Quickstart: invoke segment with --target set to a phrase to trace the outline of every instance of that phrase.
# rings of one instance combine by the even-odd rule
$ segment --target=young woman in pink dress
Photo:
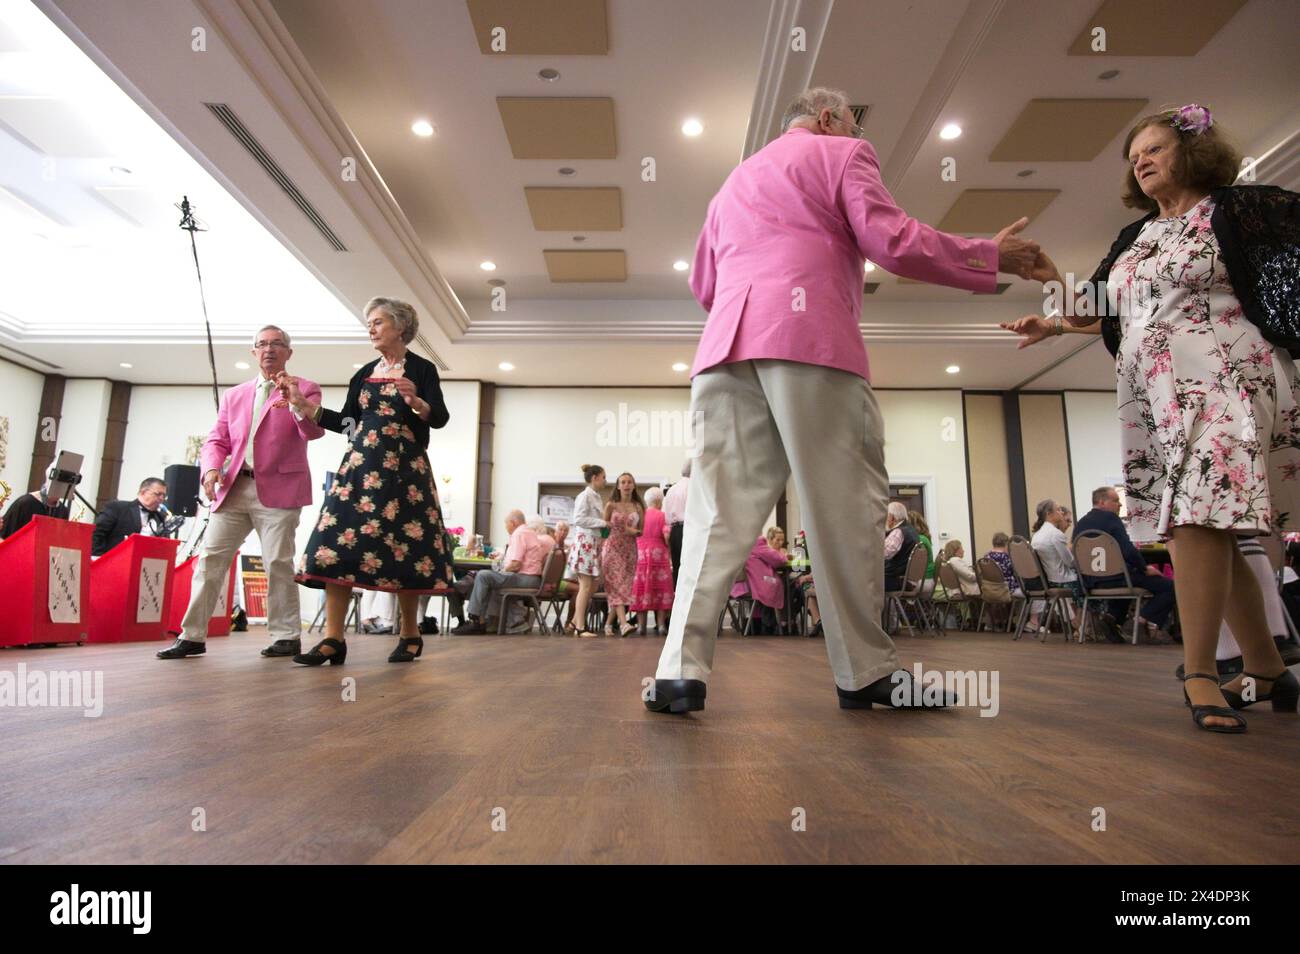
[[[669,530],[662,508],[664,496],[660,488],[651,486],[645,494],[646,511],[642,533],[637,540],[637,561],[633,591],[632,609],[639,615],[640,634],[645,635],[649,611],[656,613],[656,633],[662,635],[666,633],[674,595],[671,557],[668,545]]]
[[[601,548],[600,564],[609,611],[606,622],[605,632],[608,637],[616,635],[614,626],[617,621],[618,635],[626,636],[635,628],[627,619],[627,607],[632,601],[637,555],[636,539],[641,533],[644,506],[632,475],[625,472],[618,477],[612,497],[605,505],[604,517],[609,526],[609,534]]]

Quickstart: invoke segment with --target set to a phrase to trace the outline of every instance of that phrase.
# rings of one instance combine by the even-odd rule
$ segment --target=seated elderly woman
[[[734,584],[731,595],[734,599],[749,593],[758,607],[760,622],[750,630],[760,633],[780,633],[780,628],[776,613],[785,607],[784,584],[776,570],[786,563],[787,557],[780,551],[769,545],[768,538],[764,536],[757,539],[745,563],[745,581]]]
[[[980,590],[978,578],[971,564],[965,557],[963,544],[959,541],[954,539],[949,541],[941,552],[938,563],[951,567],[958,579],[962,593],[967,596],[976,597],[980,596]]]

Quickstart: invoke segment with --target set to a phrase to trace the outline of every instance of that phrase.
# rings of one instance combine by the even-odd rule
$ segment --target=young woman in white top
[[[575,498],[572,522],[574,538],[568,549],[567,564],[570,571],[577,576],[579,587],[575,597],[573,617],[565,628],[565,635],[590,638],[598,635],[585,629],[588,605],[595,591],[600,570],[601,530],[608,526],[603,515],[604,507],[600,492],[607,485],[603,467],[588,464],[581,467],[587,487]]]

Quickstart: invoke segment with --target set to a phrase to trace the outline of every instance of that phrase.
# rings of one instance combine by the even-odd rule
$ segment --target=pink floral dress
[[[1118,393],[1130,536],[1135,542],[1167,539],[1175,525],[1198,525],[1252,535],[1284,526],[1300,495],[1300,403],[1296,392],[1296,364],[1285,351],[1274,349],[1244,314],[1229,281],[1210,222],[1214,200],[1208,196],[1182,216],[1151,220],[1113,266],[1109,283],[1120,292],[1122,339],[1117,360]]]
[[[637,556],[637,538],[625,532],[626,526],[637,527],[638,513],[614,509],[609,520],[610,534],[603,542],[600,559],[606,597],[610,606],[627,606],[632,602]]]
[[[662,510],[653,507],[646,510],[643,534],[636,538],[637,556],[632,607],[636,611],[664,611],[671,610],[674,598],[674,589],[670,551],[664,539],[665,517]]]

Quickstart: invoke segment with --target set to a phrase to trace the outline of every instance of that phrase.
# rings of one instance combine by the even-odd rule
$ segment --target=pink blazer
[[[787,561],[779,552],[768,545],[765,537],[759,537],[745,563],[746,582],[734,584],[731,593],[731,597],[739,597],[748,590],[758,602],[775,609],[782,609],[784,605],[784,586],[780,577],[774,570]]]
[[[274,389],[263,404],[255,428],[250,428],[256,386],[253,380],[227,389],[220,401],[217,419],[201,451],[201,474],[216,469],[224,474],[212,510],[219,509],[244,463],[250,430],[257,435],[254,444],[254,472],[259,501],[269,508],[294,508],[309,505],[312,500],[311,476],[307,456],[307,442],[323,435],[324,429],[309,420],[297,420],[290,407],[274,407],[279,395]],[[303,378],[297,378],[303,397],[319,405],[321,391],[316,383]]]
[[[995,243],[944,234],[905,215],[883,185],[874,148],[865,141],[792,129],[737,166],[711,202],[697,246],[690,279],[690,289],[709,315],[695,358],[692,376],[724,362],[769,358],[819,365],[869,377],[866,351],[859,325],[863,297],[864,258],[900,276],[976,291],[993,292],[998,261]]]

